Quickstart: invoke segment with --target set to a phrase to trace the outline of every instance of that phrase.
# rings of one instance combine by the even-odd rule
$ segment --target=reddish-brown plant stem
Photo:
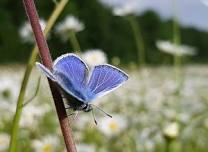
[[[33,0],[23,0],[23,1],[27,15],[31,24],[35,37],[37,45],[39,49],[39,53],[43,63],[47,68],[52,69],[52,61],[47,43],[40,26],[39,19],[34,2]],[[76,152],[76,148],[73,140],[72,133],[70,126],[65,109],[63,102],[63,100],[59,91],[55,85],[50,79],[49,82],[49,83],[53,98],[55,103],[56,109],[60,124],[62,132],[66,146],[66,148],[68,152]]]

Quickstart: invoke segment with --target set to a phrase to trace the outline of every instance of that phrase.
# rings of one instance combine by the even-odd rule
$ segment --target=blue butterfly
[[[37,67],[50,79],[55,82],[62,91],[65,98],[69,101],[68,104],[74,111],[81,111],[88,112],[92,110],[92,104],[90,104],[93,100],[104,95],[121,86],[124,82],[128,80],[128,75],[119,69],[111,65],[106,64],[100,65],[95,66],[94,69],[89,72],[89,68],[83,60],[75,54],[69,53],[70,54],[65,54],[57,58],[54,63],[51,71],[44,66],[40,63],[36,63]]]

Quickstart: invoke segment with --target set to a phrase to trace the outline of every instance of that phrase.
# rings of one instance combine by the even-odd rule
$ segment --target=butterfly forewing
[[[88,69],[85,63],[77,56],[73,54],[67,54],[60,57],[55,60],[53,68],[53,72],[56,73],[56,72],[65,74],[69,79],[77,85],[85,85],[86,79],[88,73]]]
[[[86,80],[88,72],[88,69],[85,63],[77,56],[73,54],[67,54],[58,58],[54,63],[53,69],[53,73],[55,76],[58,83],[64,90],[65,91],[74,96],[84,102],[86,94],[85,96],[85,94]]]

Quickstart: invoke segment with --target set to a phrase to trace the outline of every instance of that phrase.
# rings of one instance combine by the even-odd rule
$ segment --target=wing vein
[[[110,79],[112,75],[112,71],[111,74],[106,80],[106,82],[105,80],[102,84],[98,85],[95,89],[94,88],[92,92],[96,91],[98,87],[102,86],[104,84]],[[111,78],[113,79],[115,78],[113,77]]]
[[[118,80],[113,83],[112,83],[113,85],[111,86],[112,89],[113,87],[116,84]],[[99,92],[102,92],[104,90],[108,89],[108,87],[104,88],[104,89],[99,90]],[[114,81],[115,78],[117,77],[115,76],[111,79],[111,81]],[[101,84],[100,87],[97,88],[97,89],[95,90],[95,94],[97,89],[99,89],[101,87]],[[107,84],[107,81],[106,81]],[[103,85],[104,83],[102,84]],[[120,79],[119,79],[120,80]]]
[[[100,76],[101,73],[99,71],[98,76],[98,77],[96,85],[94,89],[92,90],[96,89],[99,82]]]

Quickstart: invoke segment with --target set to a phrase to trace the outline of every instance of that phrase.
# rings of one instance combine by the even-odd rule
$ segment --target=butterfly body
[[[89,69],[85,62],[75,54],[70,53],[61,56],[56,59],[53,65],[52,71],[48,69],[40,63],[36,63],[37,67],[50,79],[56,83],[63,93],[64,97],[66,98],[71,109],[78,111],[90,112],[93,109],[90,103],[95,99],[104,95],[119,87],[124,82],[128,79],[128,75],[119,69],[111,65],[106,64],[100,65],[95,66],[93,70],[89,71]]]
[[[63,90],[61,89],[62,91],[62,95],[63,93],[64,99],[65,97],[67,101],[67,105],[70,106],[68,107],[75,111],[79,111],[90,112],[92,110],[92,106],[90,104],[86,103],[83,102],[72,96]]]

